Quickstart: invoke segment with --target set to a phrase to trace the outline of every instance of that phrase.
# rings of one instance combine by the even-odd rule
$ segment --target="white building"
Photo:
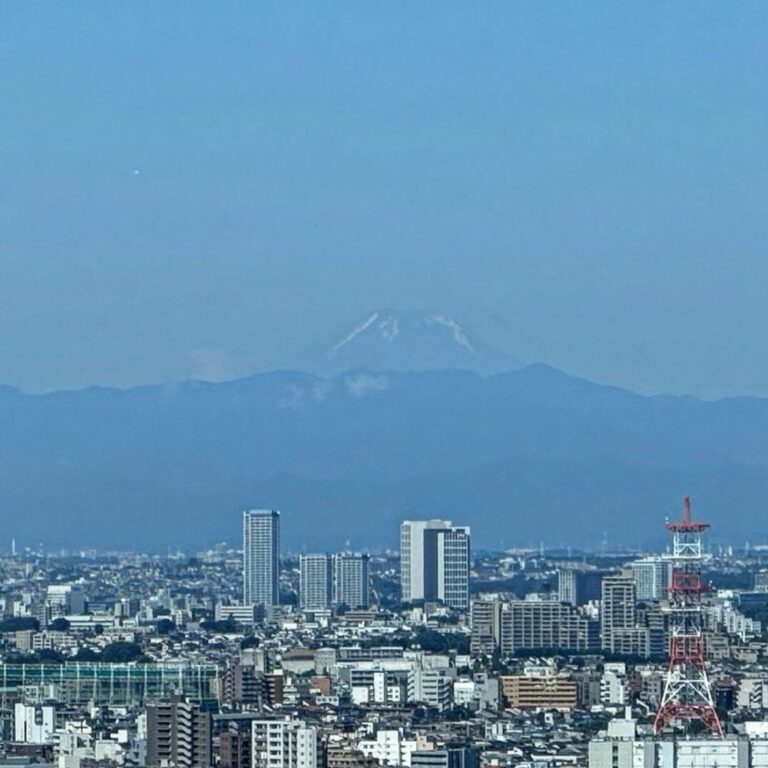
[[[632,563],[631,567],[636,589],[636,599],[640,602],[657,601],[668,598],[668,589],[670,578],[670,561],[656,556],[643,558]]]
[[[14,710],[14,741],[19,742],[37,744],[47,744],[53,742],[55,726],[55,712],[53,706],[31,706],[16,702]]]
[[[380,730],[375,734],[375,738],[365,739],[358,742],[358,749],[367,757],[373,757],[380,765],[389,766],[402,766],[406,768],[411,768],[411,754],[415,751],[422,751],[428,748],[429,744],[424,737],[417,737],[410,739],[404,738],[401,730]]]
[[[261,605],[268,609],[279,605],[279,543],[280,513],[274,510],[256,509],[243,512],[243,603]]]
[[[66,584],[64,585],[49,585],[47,588],[46,599],[46,603],[52,610],[52,615],[63,614],[81,614],[85,613],[87,600],[84,591],[80,585]]]
[[[401,594],[403,602],[422,600],[431,601],[441,600],[451,607],[465,609],[469,606],[470,527],[454,527],[450,521],[440,520],[423,521],[405,521],[401,524],[400,537],[401,577]]]
[[[254,626],[258,621],[263,613],[262,607],[252,604],[234,604],[216,603],[214,616],[216,621],[223,621],[231,618],[235,622],[244,626]]]
[[[621,663],[606,663],[600,679],[600,700],[603,704],[610,705],[624,705],[628,703],[629,699],[629,682],[627,677],[625,664]]]
[[[765,757],[768,753],[765,748],[768,743],[765,739],[751,740],[739,737],[679,739],[655,739],[638,736],[636,721],[627,713],[624,719],[617,718],[609,722],[607,731],[601,733],[589,743],[589,768],[766,768]]]
[[[309,726],[300,720],[289,717],[281,718],[253,720],[251,725],[252,743],[252,768],[318,768],[318,738],[317,729],[313,726]]]
[[[450,708],[453,690],[453,679],[444,670],[434,669],[426,669],[416,666],[409,675],[408,682],[408,700],[412,702],[423,703],[436,708],[440,711]]]

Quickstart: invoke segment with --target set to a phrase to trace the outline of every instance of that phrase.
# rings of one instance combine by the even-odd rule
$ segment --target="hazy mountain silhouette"
[[[467,370],[486,375],[519,368],[521,364],[513,358],[491,348],[476,338],[461,324],[451,317],[439,312],[425,313],[391,309],[378,309],[370,312],[349,327],[342,330],[316,347],[289,361],[287,367],[328,377],[359,368],[394,371],[445,370]]]
[[[275,372],[220,384],[190,382],[172,387],[152,386],[123,391],[100,388],[33,396],[0,387],[0,508],[4,513],[4,537],[23,543],[154,548],[239,540],[240,510],[255,505],[281,508],[285,547],[325,548],[396,544],[397,522],[405,516],[444,516],[472,526],[476,546],[547,544],[593,545],[663,540],[663,517],[676,514],[683,493],[693,494],[696,514],[712,523],[715,539],[741,541],[766,534],[762,504],[768,493],[768,400],[742,398],[705,403],[690,397],[647,397],[577,379],[545,366],[537,365],[485,378],[468,372],[351,372],[329,379],[293,372]]]

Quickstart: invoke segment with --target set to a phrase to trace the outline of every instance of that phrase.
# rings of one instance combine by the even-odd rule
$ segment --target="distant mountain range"
[[[306,373],[272,372],[220,384],[189,382],[175,386],[148,386],[122,391],[99,388],[31,396],[0,387],[0,508],[3,512],[2,539],[59,546],[104,546],[153,549],[239,541],[241,509],[268,505],[281,509],[285,548],[328,549],[396,545],[398,521],[407,517],[446,517],[472,526],[475,547],[502,547],[545,544],[601,547],[663,540],[664,516],[677,515],[681,496],[692,494],[695,515],[712,523],[714,539],[741,542],[768,536],[764,505],[768,492],[768,400],[742,398],[705,402],[689,397],[647,397],[578,379],[541,364],[485,377],[467,371],[445,370],[413,372],[354,370],[325,378]]]

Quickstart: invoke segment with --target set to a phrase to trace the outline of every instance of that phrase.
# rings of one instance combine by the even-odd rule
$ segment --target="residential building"
[[[323,610],[331,607],[333,588],[333,577],[331,556],[325,554],[302,554],[299,559],[300,563],[300,574],[299,603],[302,610],[309,611]]]
[[[211,741],[212,741],[210,713],[202,709],[198,703],[182,700],[168,700],[150,704],[146,706],[147,729],[147,768],[160,768],[171,765],[177,768],[208,768],[212,763]]]
[[[599,628],[597,622],[581,615],[572,606],[553,601],[516,600],[503,604],[501,612],[501,650],[503,655],[509,656],[521,649],[532,649],[551,650],[555,649],[574,650],[596,650],[599,646]]]
[[[575,681],[567,677],[554,674],[525,674],[521,675],[506,675],[499,678],[502,697],[506,708],[530,709],[549,709],[570,710],[575,708],[578,704],[578,686]]]
[[[262,718],[253,720],[251,733],[252,749],[251,768],[318,768],[318,733],[316,727],[307,725],[300,720],[290,717],[281,718]]]
[[[601,615],[601,647],[613,653],[625,652],[619,649],[619,639],[624,637],[618,630],[634,629],[637,624],[635,582],[631,570],[617,574],[604,577],[602,584]]]
[[[344,606],[349,609],[367,609],[370,605],[370,575],[369,556],[365,554],[354,554],[343,553],[333,556],[333,603],[337,606]]]
[[[668,589],[670,578],[670,561],[657,556],[643,558],[632,563],[631,568],[635,584],[637,602],[644,602],[659,601],[668,597]]]
[[[277,510],[256,509],[243,512],[243,603],[261,605],[268,609],[279,605],[279,566],[280,516]]]
[[[502,603],[498,600],[473,600],[471,604],[470,613],[471,638],[470,645],[470,651],[473,656],[482,655],[490,656],[500,647],[501,639],[501,615]]]

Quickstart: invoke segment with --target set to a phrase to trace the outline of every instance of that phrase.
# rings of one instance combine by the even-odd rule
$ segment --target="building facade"
[[[170,700],[151,704],[146,707],[147,723],[147,768],[158,768],[171,765],[177,768],[207,768],[212,764],[211,733],[211,714],[202,710],[199,704],[178,700]]]
[[[302,610],[323,610],[331,607],[333,586],[332,558],[326,554],[301,554],[300,559],[300,578],[299,601]]]
[[[349,554],[344,553],[333,556],[333,603],[337,606],[343,605],[350,609],[367,609],[370,605],[370,577],[369,556],[365,554]]]
[[[300,720],[289,717],[275,718],[254,719],[251,725],[252,729],[251,733],[252,751],[251,768],[318,768],[318,733],[316,727],[307,725]]]
[[[401,524],[400,537],[401,577],[401,596],[403,603],[419,600],[432,601],[442,601],[453,608],[466,609],[469,605],[470,529],[464,526],[453,526],[450,521],[438,520],[423,521],[405,521]]]
[[[263,605],[266,609],[279,605],[279,562],[280,516],[278,511],[262,509],[248,510],[243,513],[243,604]]]
[[[626,571],[619,574],[607,576],[603,579],[602,588],[601,613],[601,647],[605,650],[615,653],[625,653],[624,643],[627,630],[634,630],[637,624],[636,601],[636,593],[635,582],[631,571]]]
[[[668,585],[670,581],[670,562],[660,557],[646,557],[632,563],[631,567],[636,589],[636,599],[641,602],[651,602],[668,598]]]

